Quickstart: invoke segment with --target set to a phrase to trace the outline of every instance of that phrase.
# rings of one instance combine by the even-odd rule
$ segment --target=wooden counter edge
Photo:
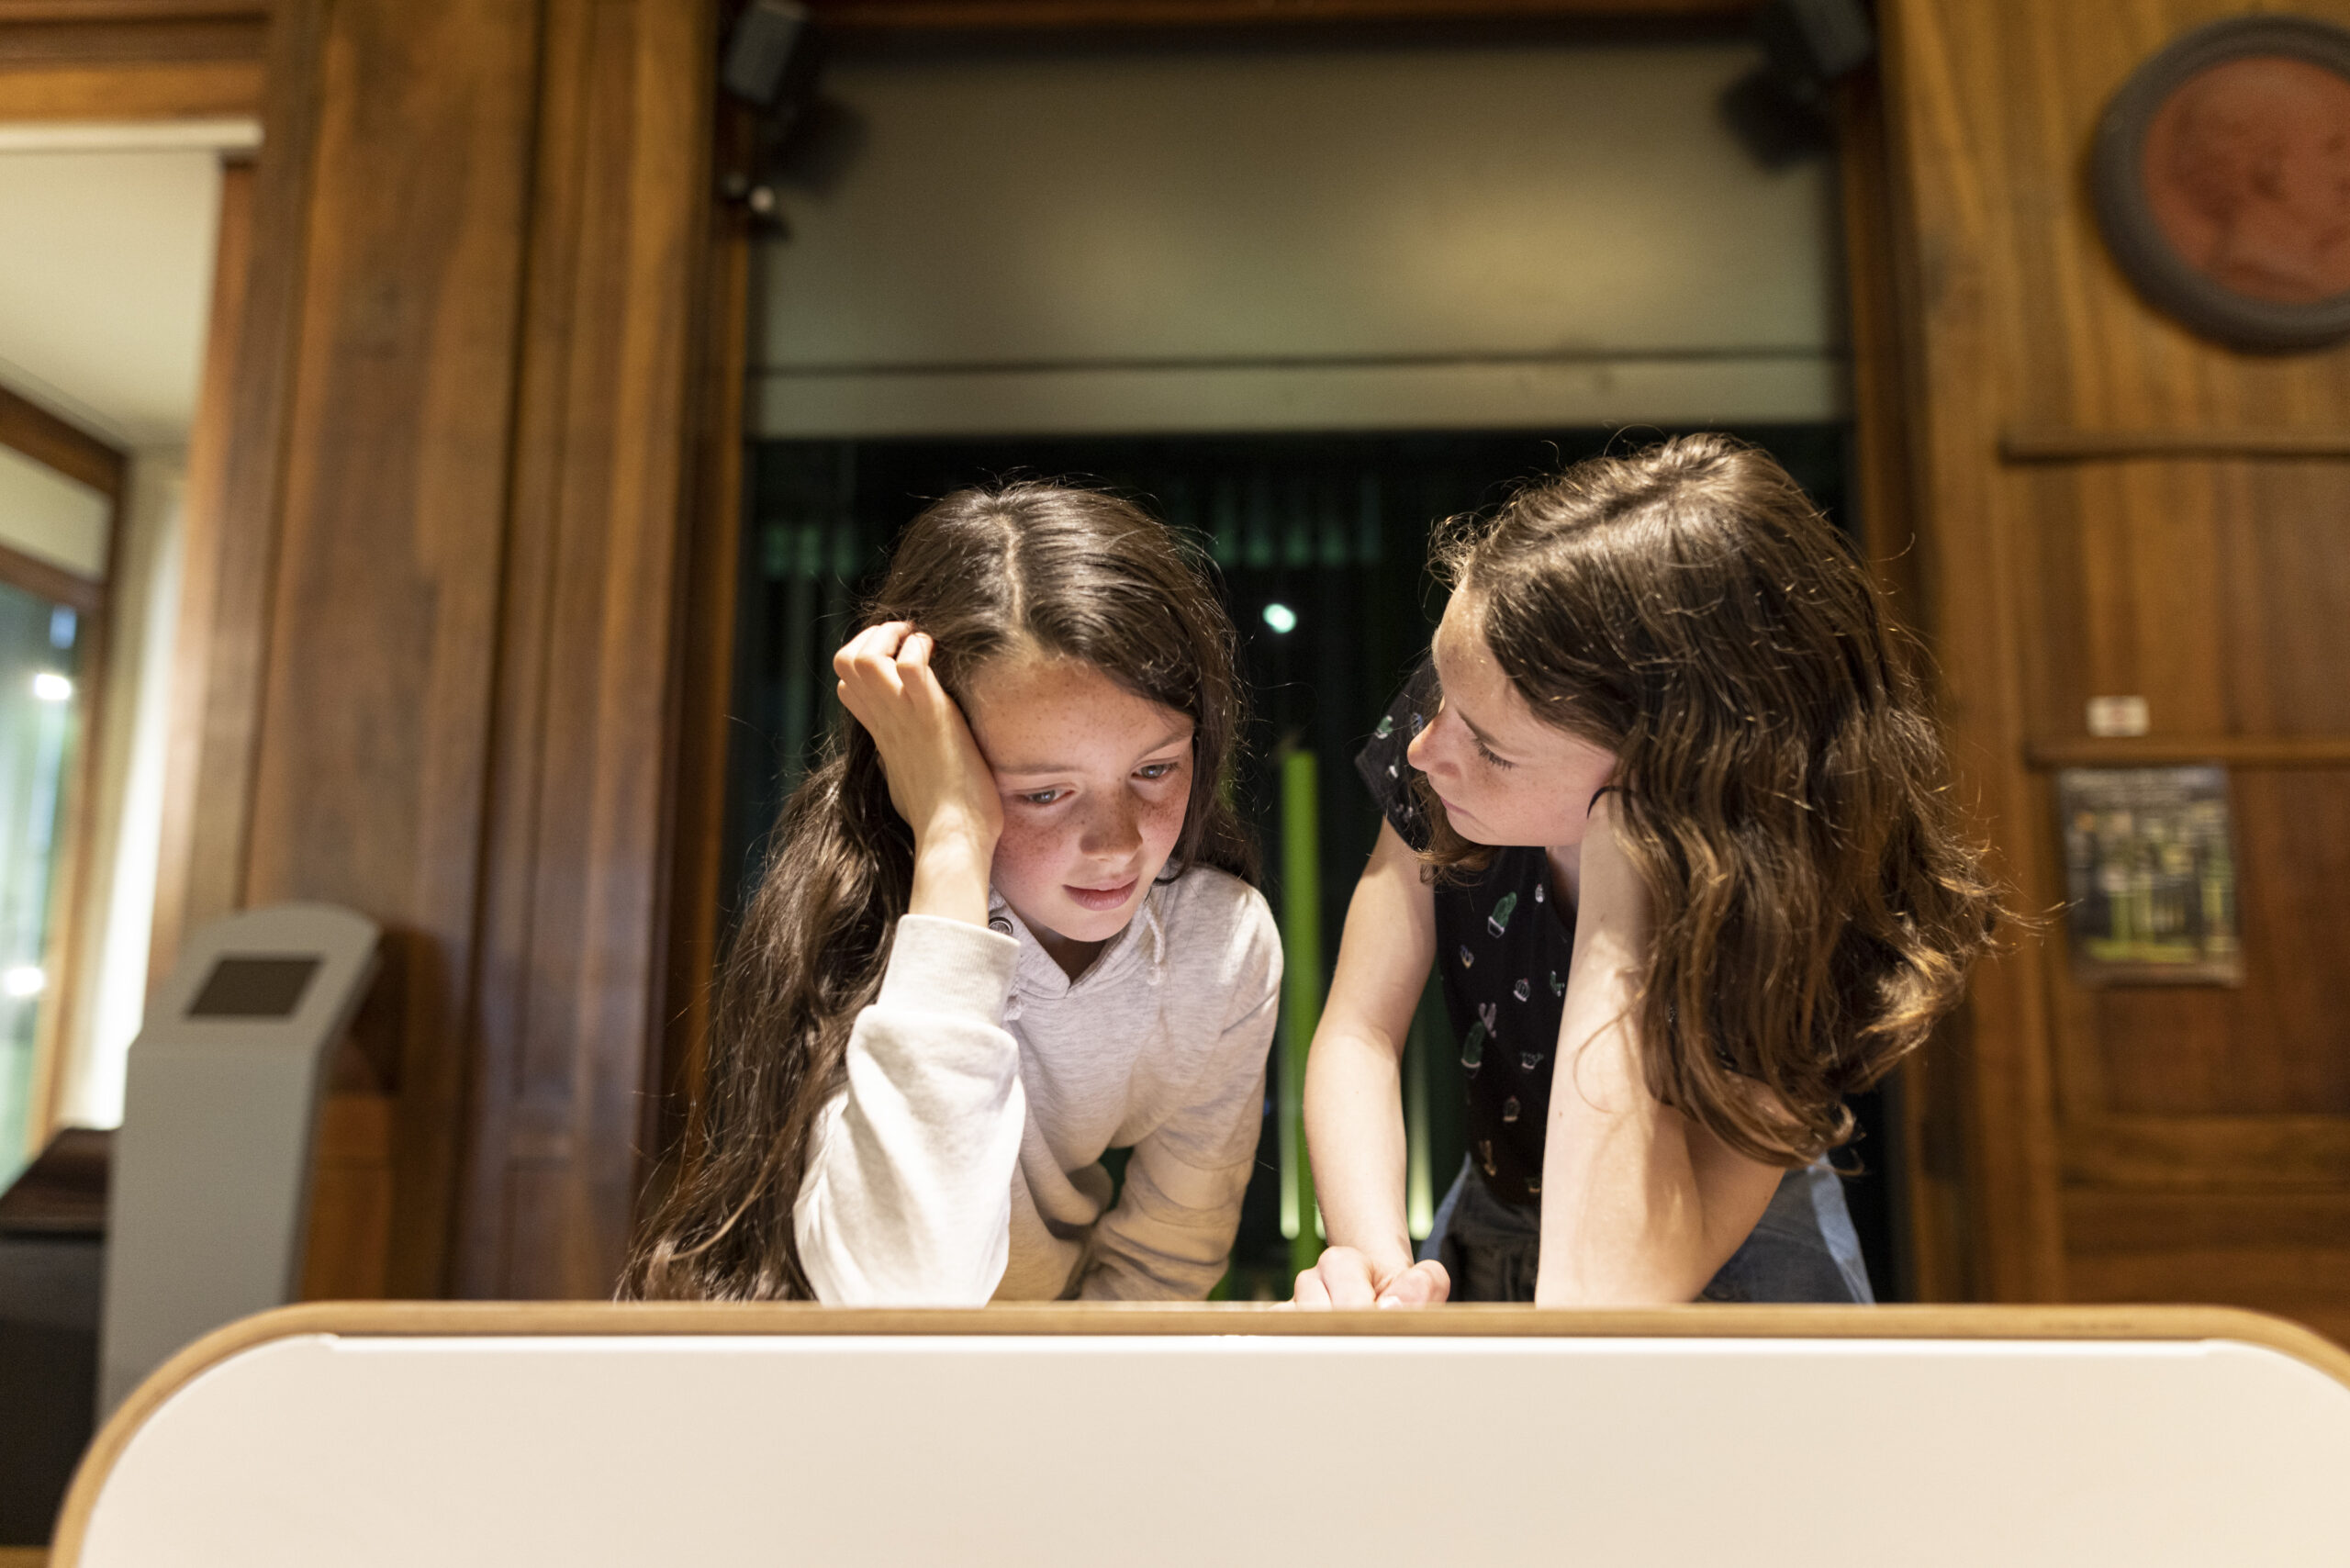
[[[49,1568],[77,1564],[88,1519],[110,1470],[149,1416],[198,1375],[259,1345],[297,1337],[854,1335],[1217,1335],[1429,1338],[1512,1337],[2234,1341],[2277,1350],[2350,1387],[2350,1353],[2308,1328],[2276,1316],[2240,1308],[2188,1305],[1692,1305],[1635,1309],[1544,1309],[1516,1305],[1462,1305],[1430,1310],[1300,1312],[1277,1304],[1007,1304],[977,1308],[830,1308],[800,1303],[312,1302],[268,1311],[222,1327],[182,1350],[151,1374],[106,1421],[77,1467],[59,1517]]]

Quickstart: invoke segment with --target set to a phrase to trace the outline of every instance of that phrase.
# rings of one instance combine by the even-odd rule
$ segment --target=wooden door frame
[[[69,768],[62,830],[54,840],[62,851],[52,859],[43,956],[50,980],[35,1033],[25,1124],[28,1157],[38,1156],[57,1126],[57,1097],[65,1076],[62,1054],[73,1017],[75,986],[69,982],[87,958],[81,942],[83,915],[89,894],[94,790],[106,708],[106,675],[128,510],[129,458],[104,440],[5,387],[0,387],[0,444],[103,495],[107,506],[107,564],[105,577],[94,580],[0,544],[0,581],[68,606],[84,618],[77,633],[81,734]]]
[[[0,122],[153,121],[256,117],[262,108],[263,48],[269,0],[0,0]],[[72,1020],[75,976],[90,958],[81,939],[82,918],[90,891],[93,795],[105,720],[105,679],[127,519],[127,473],[122,454],[61,421],[45,433],[0,398],[0,426],[13,427],[63,455],[31,452],[108,494],[111,510],[108,568],[104,583],[79,596],[90,602],[91,644],[85,651],[84,734],[73,768],[69,821],[50,905],[57,973],[37,1040],[29,1130],[37,1142],[54,1129],[64,1064],[60,1058]],[[37,590],[73,603],[72,580]]]

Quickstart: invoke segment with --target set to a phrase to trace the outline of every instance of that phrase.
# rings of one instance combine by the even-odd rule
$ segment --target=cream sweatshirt
[[[852,1025],[844,1087],[819,1114],[793,1218],[801,1260],[821,1301],[830,1305],[977,1305],[991,1299],[1200,1299],[1225,1269],[1261,1124],[1266,1060],[1276,1016],[1282,962],[1276,928],[1263,897],[1238,879],[1206,868],[1152,887],[1136,916],[1075,981],[1070,980],[1000,898],[991,898],[990,928],[914,913],[899,920],[879,994]],[[1132,1149],[1115,1207],[1102,1154],[1113,1147]]]

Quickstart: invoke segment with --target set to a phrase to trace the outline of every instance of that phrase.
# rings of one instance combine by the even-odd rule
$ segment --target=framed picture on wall
[[[2307,17],[2266,15],[2230,18],[2184,33],[2143,64],[2116,94],[2098,129],[2091,165],[2100,226],[2119,263],[2146,300],[2201,334],[2244,350],[2281,352],[2318,348],[2350,335],[2350,30]]]
[[[2076,976],[2090,985],[2164,983],[2242,984],[2243,969],[2227,772],[2219,766],[2061,769],[2056,781],[2067,872],[2067,927]]]

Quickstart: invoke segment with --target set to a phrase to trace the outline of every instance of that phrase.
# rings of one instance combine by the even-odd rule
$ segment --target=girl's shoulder
[[[1196,866],[1157,890],[1153,903],[1164,932],[1169,965],[1211,983],[1269,990],[1278,985],[1281,970],[1280,932],[1267,902],[1259,890],[1242,879],[1214,868]]]

